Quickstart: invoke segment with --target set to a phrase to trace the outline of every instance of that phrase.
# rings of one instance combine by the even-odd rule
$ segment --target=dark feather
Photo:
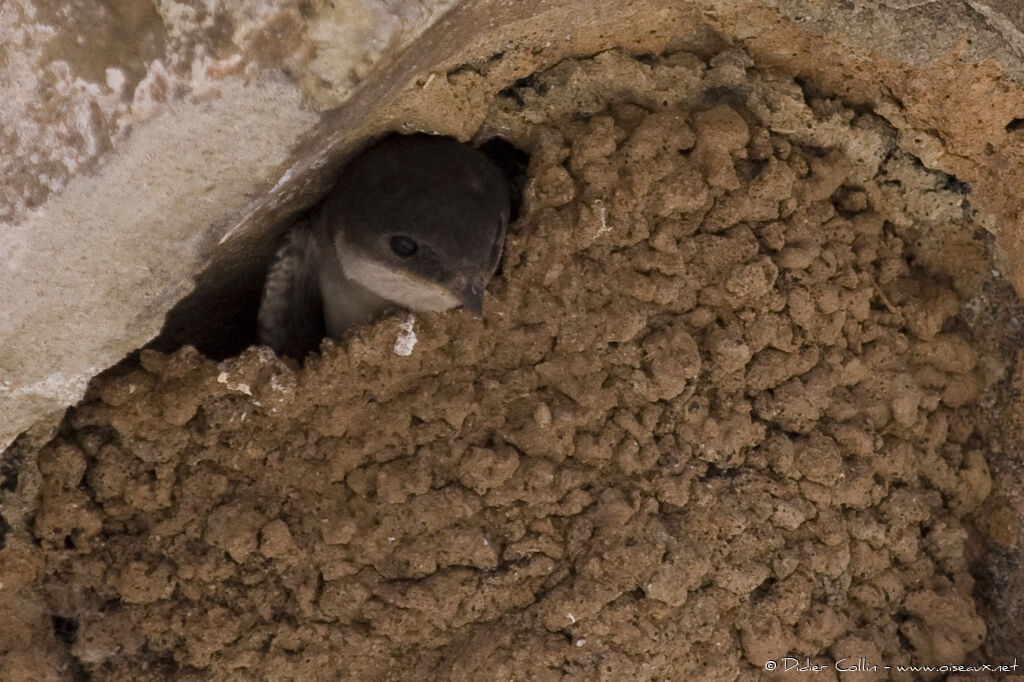
[[[318,347],[325,334],[323,305],[316,277],[319,269],[317,261],[318,252],[309,220],[302,220],[294,225],[286,234],[269,268],[263,291],[259,312],[259,332],[260,342],[270,347],[279,354],[299,359]]]

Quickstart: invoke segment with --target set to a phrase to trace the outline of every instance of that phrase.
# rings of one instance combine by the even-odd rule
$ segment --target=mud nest
[[[187,348],[169,355],[153,352],[98,379],[52,443],[21,455],[20,473],[5,494],[9,530],[0,570],[6,597],[51,615],[53,634],[33,635],[33,617],[0,624],[23,647],[2,658],[3,679],[45,671],[97,680],[362,679],[751,679],[785,655],[829,663],[847,657],[885,665],[961,663],[976,659],[986,634],[968,564],[971,518],[993,487],[986,456],[1000,437],[990,402],[1009,364],[1002,349],[1011,325],[992,330],[991,291],[1000,290],[961,185],[902,152],[884,120],[816,94],[732,51],[706,61],[685,52],[648,60],[611,52],[557,66],[508,88],[495,100],[481,135],[499,132],[532,154],[521,219],[511,229],[502,272],[489,286],[483,322],[463,313],[388,316],[310,359],[301,369],[257,347],[218,364]]]

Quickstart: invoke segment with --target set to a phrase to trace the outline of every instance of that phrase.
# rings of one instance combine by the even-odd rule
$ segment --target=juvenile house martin
[[[497,269],[512,211],[514,190],[508,164],[454,138],[417,134],[388,136],[370,145],[346,164],[325,200],[307,217],[291,227],[268,270],[259,310],[259,340],[280,354],[302,359],[325,335],[338,340],[351,327],[368,321],[386,309],[399,306],[414,311],[444,311],[460,305],[481,316],[485,286]]]

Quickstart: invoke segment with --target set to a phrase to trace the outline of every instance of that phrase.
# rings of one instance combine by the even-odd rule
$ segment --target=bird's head
[[[392,136],[377,141],[347,164],[325,205],[325,216],[334,221],[334,247],[346,276],[382,297],[415,311],[439,311],[462,305],[480,316],[485,286],[497,269],[512,208],[508,182],[499,168],[479,150],[450,138],[418,134],[406,136]]]

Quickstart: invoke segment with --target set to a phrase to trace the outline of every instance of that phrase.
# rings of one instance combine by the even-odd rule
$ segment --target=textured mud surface
[[[512,87],[493,105],[484,131],[498,131],[533,154],[523,211],[510,236],[502,273],[491,284],[482,323],[466,313],[387,317],[297,368],[257,348],[217,365],[188,349],[168,356],[152,352],[98,380],[54,440],[40,449],[16,445],[0,469],[7,531],[0,566],[3,638],[14,643],[0,661],[2,679],[187,680],[268,679],[754,679],[781,656],[941,665],[986,660],[985,605],[970,571],[1000,536],[1012,550],[1020,529],[1011,492],[1000,502],[1006,518],[990,523],[991,461],[1006,461],[995,403],[1010,373],[1009,346],[1018,322],[1005,285],[995,280],[962,186],[901,152],[883,120],[814,96],[795,83],[753,68],[742,53],[725,53],[706,63],[688,53],[644,61],[610,53],[560,66]]]

